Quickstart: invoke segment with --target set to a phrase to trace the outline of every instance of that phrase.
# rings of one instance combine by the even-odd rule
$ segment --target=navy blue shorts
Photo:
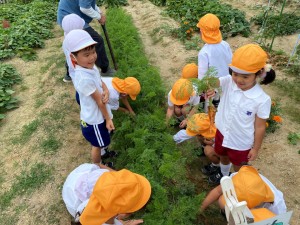
[[[92,146],[97,147],[105,147],[109,145],[110,143],[110,135],[108,130],[106,127],[106,121],[100,124],[92,125],[88,124],[83,121],[81,121],[81,127],[82,133],[86,140],[91,143]]]

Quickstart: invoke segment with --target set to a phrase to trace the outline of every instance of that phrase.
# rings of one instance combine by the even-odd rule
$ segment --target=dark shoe
[[[116,72],[117,71],[111,68],[107,68],[109,69],[104,73],[105,72],[101,72],[101,76],[107,77],[111,77],[114,76],[114,75]]]
[[[117,155],[117,152],[113,151],[109,151],[107,149],[105,154],[100,157],[103,159],[112,158],[113,157],[117,157],[118,153]]]
[[[63,79],[63,81],[67,83],[72,82],[72,79],[71,78],[67,73]]]
[[[202,173],[206,175],[211,175],[216,172],[219,171],[220,171],[220,167],[219,166],[215,166],[212,164],[208,164],[210,165],[207,165],[202,168],[201,169]]]
[[[223,176],[223,174],[219,171],[215,173],[208,177],[208,183],[211,185],[215,186],[220,184],[220,181]]]
[[[219,100],[213,100],[212,103],[215,107],[217,109],[220,102],[220,98]]]
[[[114,163],[109,161],[108,162],[104,162],[102,159],[101,164],[102,164],[113,169],[114,169]]]

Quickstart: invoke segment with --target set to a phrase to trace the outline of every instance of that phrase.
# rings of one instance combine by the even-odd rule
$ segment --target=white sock
[[[227,164],[229,165],[225,165],[221,163],[220,164],[221,172],[223,175],[224,176],[228,176],[230,171],[231,165],[231,163]]]
[[[219,164],[211,163],[212,165],[216,167],[220,167],[220,162]]]
[[[101,156],[102,156],[106,153],[107,147],[103,148],[101,148]]]

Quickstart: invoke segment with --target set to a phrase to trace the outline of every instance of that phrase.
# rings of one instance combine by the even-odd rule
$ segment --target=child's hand
[[[215,90],[207,90],[205,94],[205,99],[210,99],[208,98],[214,97],[215,93]]]
[[[185,119],[182,121],[181,122],[179,125],[180,128],[185,128],[187,124],[187,119]]]
[[[109,99],[109,92],[108,91],[104,91],[102,94],[102,100],[103,104],[104,104],[108,103]]]
[[[248,159],[249,161],[253,161],[257,158],[258,154],[258,150],[257,149],[253,149],[253,148],[249,151],[248,155]]]
[[[104,25],[106,22],[106,16],[102,14],[101,13],[101,18],[97,21],[102,25]]]
[[[142,219],[138,219],[136,220],[132,220],[124,221],[120,220],[123,225],[136,225],[140,224],[144,222]]]
[[[214,140],[212,139],[207,139],[205,137],[203,141],[205,145],[211,145],[211,147],[214,143]]]
[[[110,119],[106,121],[106,129],[107,127],[108,131],[112,132],[110,131],[115,130],[115,128],[112,120]]]

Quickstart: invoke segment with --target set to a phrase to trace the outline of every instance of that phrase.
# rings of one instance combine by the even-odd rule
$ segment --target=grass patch
[[[3,193],[0,197],[0,209],[3,210],[10,205],[11,201],[18,196],[29,194],[41,187],[45,182],[51,178],[52,174],[52,168],[43,163],[38,163],[34,165],[33,165],[27,173],[27,171],[23,171],[22,170],[21,175],[17,176],[15,181],[9,190]]]
[[[29,123],[30,124],[25,125],[22,127],[22,131],[19,137],[14,138],[12,141],[13,144],[24,144],[29,141],[29,140],[35,131],[36,132],[41,123],[41,121],[37,119],[34,120]]]
[[[57,152],[58,150],[62,145],[61,141],[59,140],[55,137],[51,135],[47,138],[47,139],[42,141],[41,143],[42,153],[45,154],[53,154]]]
[[[44,97],[40,97],[36,99],[35,102],[34,108],[35,106],[35,108],[39,108],[40,106],[45,105],[43,104],[47,101],[46,100]]]

